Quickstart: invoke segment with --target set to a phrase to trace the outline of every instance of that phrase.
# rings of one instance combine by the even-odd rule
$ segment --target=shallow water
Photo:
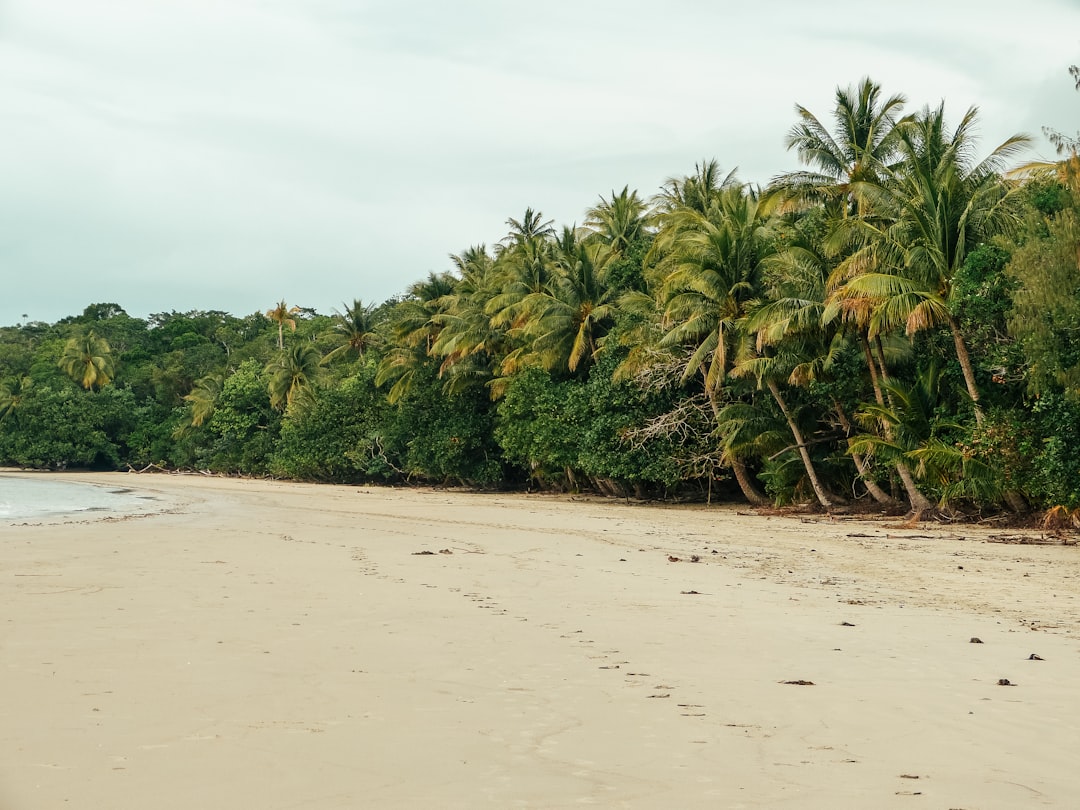
[[[93,484],[60,479],[52,476],[22,477],[0,475],[0,524],[44,518],[53,518],[92,513],[115,516],[148,511],[154,500],[153,496],[123,487]]]

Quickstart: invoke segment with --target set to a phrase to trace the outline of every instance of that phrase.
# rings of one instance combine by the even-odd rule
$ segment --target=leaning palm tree
[[[753,350],[748,356],[741,358],[732,370],[732,375],[754,377],[760,385],[768,390],[785,418],[795,443],[795,447],[802,462],[808,479],[820,505],[827,510],[832,508],[839,499],[825,487],[818,474],[810,455],[808,442],[798,420],[796,411],[781,391],[779,384],[789,378],[794,368],[803,359],[790,352],[790,343],[783,352],[762,355]]]
[[[765,296],[753,309],[746,321],[746,329],[755,335],[759,352],[782,347],[798,354],[787,380],[788,385],[806,387],[815,382],[833,381],[835,377],[833,367],[837,359],[851,352],[851,336],[839,328],[837,322],[824,319],[828,264],[814,244],[799,233],[786,247],[766,260]],[[869,495],[883,505],[894,506],[898,503],[877,485],[867,460],[858,452],[848,452]],[[852,425],[843,406],[834,395],[831,399],[833,412],[850,445],[853,435]]]
[[[92,329],[80,335],[69,339],[65,346],[58,364],[65,373],[87,390],[98,390],[110,383],[115,375],[115,366],[109,343],[105,338],[97,336]]]
[[[296,306],[289,308],[283,298],[276,306],[266,312],[266,317],[277,324],[278,330],[278,350],[284,349],[283,334],[283,330],[285,326],[289,327],[290,331],[295,331],[297,327],[296,322],[291,316],[301,311],[300,307]]]
[[[317,348],[312,343],[298,343],[280,354],[266,366],[269,377],[268,388],[273,408],[283,411],[295,405],[311,402],[314,394],[314,387],[321,375],[320,356]]]
[[[191,427],[199,427],[213,415],[215,409],[224,384],[224,375],[220,373],[206,375],[199,379],[191,391],[182,398],[191,406],[190,423]]]

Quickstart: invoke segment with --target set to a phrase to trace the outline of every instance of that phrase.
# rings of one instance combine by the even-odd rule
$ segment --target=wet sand
[[[160,496],[164,514],[124,519],[70,519],[0,529],[0,808],[397,808],[985,808],[1074,807],[1080,792],[1080,548],[988,542],[992,529],[754,516],[729,508],[642,506],[592,499],[326,486],[159,475],[71,474],[66,478],[138,488]]]

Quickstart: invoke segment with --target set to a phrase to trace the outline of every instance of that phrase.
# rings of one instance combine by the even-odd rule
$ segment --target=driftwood
[[[1078,541],[1076,537],[1071,538],[1063,536],[1050,536],[1043,534],[1036,536],[1016,534],[995,534],[988,537],[987,542],[1007,544],[1026,545],[1076,545]]]
[[[148,464],[141,469],[136,469],[129,463],[127,463],[128,472],[139,474],[153,470],[167,473],[171,471],[153,463]]]

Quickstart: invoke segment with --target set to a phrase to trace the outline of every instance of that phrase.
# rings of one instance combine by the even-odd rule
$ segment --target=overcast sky
[[[649,198],[668,177],[689,174],[700,160],[713,158],[756,184],[798,165],[782,144],[798,102],[827,119],[835,91],[869,74],[888,94],[905,93],[910,111],[944,100],[954,122],[972,105],[979,106],[983,152],[1018,130],[1037,135],[1043,157],[1053,155],[1039,128],[1080,130],[1080,100],[1066,71],[1080,60],[1080,1],[918,0],[872,4],[835,0],[748,3],[723,0],[555,0],[542,4],[480,0],[0,0],[0,325],[79,314],[89,302],[116,302],[136,317],[169,310],[220,309],[239,315],[267,309],[280,299],[326,312],[356,298],[379,303],[432,272],[450,269],[448,254],[504,237],[506,220],[532,207],[562,225],[577,222],[598,199],[628,184]]]

